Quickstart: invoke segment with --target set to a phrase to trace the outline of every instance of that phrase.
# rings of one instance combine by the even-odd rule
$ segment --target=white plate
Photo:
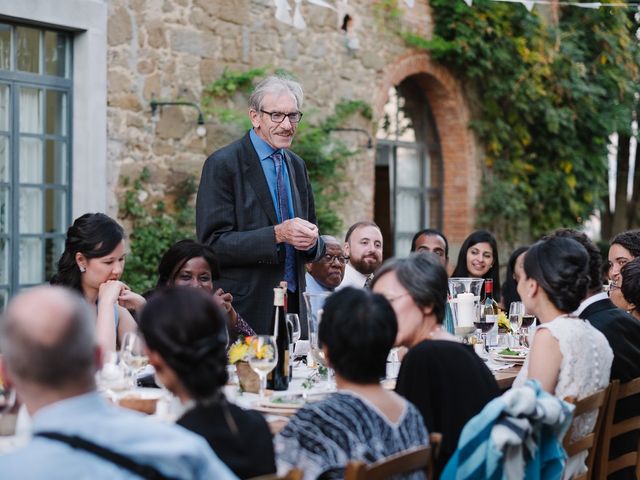
[[[521,356],[503,355],[496,354],[495,357],[495,361],[506,363],[513,363],[521,365],[524,364],[526,357]]]

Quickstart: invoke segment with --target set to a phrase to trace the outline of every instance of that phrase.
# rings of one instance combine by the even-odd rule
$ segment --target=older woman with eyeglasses
[[[447,298],[448,279],[447,274],[438,257],[429,253],[414,253],[410,257],[390,259],[377,271],[372,287],[374,292],[382,294],[389,300],[397,316],[398,330],[394,345],[410,348],[404,358],[398,375],[396,391],[417,406],[421,413],[428,431],[442,433],[440,454],[435,466],[438,474],[455,450],[459,436],[466,422],[482,410],[487,403],[499,394],[498,386],[491,372],[470,345],[464,345],[442,328]]]

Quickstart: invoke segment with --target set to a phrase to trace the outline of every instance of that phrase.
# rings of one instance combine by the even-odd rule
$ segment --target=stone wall
[[[443,148],[445,186],[444,227],[453,244],[460,243],[472,226],[475,215],[473,209],[478,180],[475,142],[467,128],[468,112],[460,87],[446,71],[432,64],[427,55],[410,51],[398,37],[384,30],[377,22],[372,0],[351,0],[346,8],[341,2],[340,14],[302,1],[307,28],[301,31],[274,20],[275,8],[270,0],[112,0],[109,7],[108,40],[108,137],[109,187],[113,194],[109,202],[110,213],[116,213],[122,177],[134,175],[144,166],[150,167],[154,187],[151,196],[161,196],[172,179],[184,172],[198,174],[206,156],[238,135],[230,126],[211,123],[205,138],[196,136],[197,111],[183,107],[166,107],[153,119],[149,104],[151,99],[184,99],[199,102],[203,88],[219,77],[225,69],[240,71],[261,67],[286,69],[298,77],[305,88],[304,120],[329,114],[341,99],[359,99],[371,103],[375,116],[380,116],[389,88],[408,75],[425,74],[427,94],[439,126]],[[346,227],[356,220],[372,217],[374,197],[374,151],[363,148],[347,168],[349,178],[344,186],[351,194],[340,211]],[[426,0],[421,0],[403,16],[405,24],[425,35],[429,35],[432,24]],[[353,30],[359,41],[359,49],[351,51],[346,46],[346,37],[340,26],[346,12],[354,19]],[[354,145],[363,145],[367,140],[355,135],[340,134],[340,138]]]

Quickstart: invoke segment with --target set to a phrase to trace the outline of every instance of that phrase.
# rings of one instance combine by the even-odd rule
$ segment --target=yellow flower
[[[510,324],[505,313],[501,311],[498,316],[498,328],[502,328],[505,329],[510,332],[511,330]]]
[[[234,364],[239,361],[244,360],[249,349],[249,345],[245,342],[241,340],[237,340],[229,349],[228,354],[229,363]]]
[[[259,359],[270,359],[273,357],[273,353],[272,349],[270,345],[265,344],[258,348],[256,353],[256,357]]]

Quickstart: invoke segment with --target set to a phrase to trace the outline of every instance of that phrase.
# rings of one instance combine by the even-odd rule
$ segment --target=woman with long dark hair
[[[464,241],[460,250],[456,267],[451,276],[454,277],[468,277],[489,279],[493,279],[493,297],[496,302],[500,301],[501,288],[499,270],[500,270],[499,263],[497,243],[495,237],[489,232],[485,230],[478,230],[469,235]]]
[[[539,381],[543,389],[560,398],[572,397],[580,400],[607,386],[609,382],[613,353],[604,335],[586,321],[572,315],[586,296],[589,283],[589,258],[586,249],[572,238],[552,237],[532,245],[525,254],[523,273],[516,271],[518,290],[527,311],[535,315],[540,324],[535,333],[529,355],[515,381],[514,386],[522,385],[527,379],[534,379]],[[577,440],[589,434],[594,429],[597,412],[590,412],[574,419],[573,441]],[[584,452],[569,459],[562,478],[568,478],[586,471],[585,460],[588,455]]]
[[[179,398],[183,404],[192,406],[176,423],[204,437],[221,460],[241,479],[276,472],[271,432],[265,420],[258,412],[242,409],[226,401],[223,388],[227,380],[226,327],[226,315],[214,302],[213,298],[203,290],[186,287],[175,287],[154,292],[141,312],[139,326],[149,352],[149,361],[155,367],[156,376],[162,384]]]
[[[114,351],[125,333],[136,330],[135,321],[127,309],[138,309],[144,302],[144,298],[130,290],[126,284],[120,281],[125,266],[125,237],[123,228],[113,219],[103,213],[87,213],[76,219],[66,232],[65,249],[58,262],[57,273],[50,279],[50,284],[66,286],[82,294],[89,304],[94,305],[97,313],[96,330],[97,341],[104,351]]]
[[[159,264],[158,271],[159,275],[156,288],[161,288],[167,286],[187,286],[202,289],[213,294],[214,301],[224,308],[228,316],[228,328],[230,337],[256,335],[253,330],[236,311],[232,305],[233,296],[219,288],[215,289],[214,281],[220,277],[219,265],[216,255],[211,247],[189,239],[184,239],[173,244],[164,254]]]

